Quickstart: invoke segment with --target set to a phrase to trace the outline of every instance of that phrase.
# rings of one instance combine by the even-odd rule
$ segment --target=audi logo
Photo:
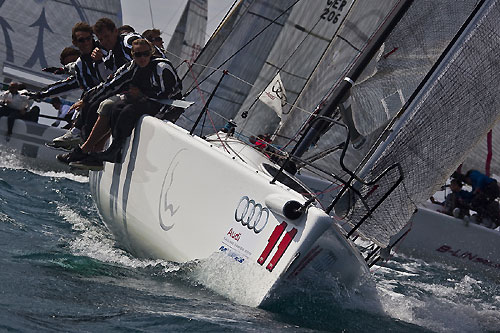
[[[263,207],[260,203],[256,203],[253,199],[249,199],[247,196],[243,196],[240,200],[238,205],[235,211],[235,220],[248,228],[252,230],[257,234],[261,232],[266,226],[268,222],[269,216],[269,211],[267,207]]]

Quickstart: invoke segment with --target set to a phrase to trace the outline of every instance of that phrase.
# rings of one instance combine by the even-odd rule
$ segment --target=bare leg
[[[109,131],[95,144],[94,148],[94,152],[95,150],[96,152],[104,150],[105,145],[111,135],[111,131]]]
[[[103,116],[99,115],[97,120],[93,127],[91,132],[87,140],[82,144],[81,148],[82,152],[86,153],[94,151],[96,147],[95,147],[104,137],[109,135],[110,129],[109,123],[110,123],[110,116]]]

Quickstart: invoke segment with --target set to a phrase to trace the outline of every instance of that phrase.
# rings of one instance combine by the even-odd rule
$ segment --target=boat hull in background
[[[14,124],[13,131],[9,141],[6,140],[7,128],[7,117],[0,117],[0,145],[4,146],[4,151],[9,151],[19,155],[21,159],[37,169],[48,170],[69,171],[70,167],[56,160],[56,155],[61,154],[62,151],[45,146],[45,143],[51,141],[55,138],[65,134],[66,130],[59,128],[22,120],[16,119]]]
[[[296,219],[284,217],[283,206],[289,201],[305,203],[305,197],[279,182],[271,184],[271,177],[264,168],[245,162],[241,155],[194,136],[177,126],[146,116],[136,128],[126,148],[126,155],[122,164],[106,163],[104,171],[90,173],[91,190],[104,222],[115,236],[118,242],[136,256],[163,259],[176,262],[186,262],[218,256],[229,258],[233,265],[230,274],[225,274],[218,268],[217,275],[223,279],[211,287],[215,290],[245,280],[258,281],[250,299],[242,297],[240,293],[228,292],[226,296],[242,304],[258,306],[276,298],[270,296],[279,294],[282,283],[298,279],[311,270],[334,275],[337,283],[349,286],[355,285],[370,271],[353,245],[325,212],[312,206]]]
[[[500,281],[500,232],[471,222],[467,224],[464,220],[440,213],[429,207],[420,207],[410,220],[411,229],[401,242],[394,246],[396,252],[399,252],[427,260],[447,263],[464,269],[482,272]]]

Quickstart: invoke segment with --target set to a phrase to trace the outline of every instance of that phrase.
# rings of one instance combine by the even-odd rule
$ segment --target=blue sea
[[[204,263],[198,262],[179,264],[166,261],[135,258],[118,246],[102,223],[89,191],[88,178],[67,173],[32,170],[14,157],[2,154],[0,164],[0,331],[7,332],[240,332],[500,332],[500,287],[480,274],[473,275],[442,264],[431,263],[399,255],[381,266],[375,266],[368,282],[377,292],[365,295],[352,291],[320,293],[313,287],[301,290],[300,297],[277,303],[270,308],[262,309],[236,304],[224,295],[214,292],[200,275]],[[381,307],[371,306],[376,302],[375,298],[380,301]],[[238,284],[252,284],[258,282],[250,280]]]

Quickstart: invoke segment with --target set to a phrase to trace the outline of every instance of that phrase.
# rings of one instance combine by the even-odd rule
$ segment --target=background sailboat
[[[72,46],[71,31],[75,23],[83,21],[93,25],[100,17],[110,17],[117,26],[121,25],[121,5],[119,0],[102,1],[92,0],[71,0],[55,1],[51,0],[35,1],[10,1],[0,0],[0,23],[3,35],[0,39],[0,80],[5,85],[12,81],[22,82],[31,90],[37,91],[49,84],[61,79],[61,77],[42,72],[42,68],[53,66],[60,67],[59,56],[62,50],[66,47]],[[59,151],[46,147],[45,143],[63,134],[64,130],[41,124],[16,120],[12,137],[8,143],[2,140],[4,145],[30,158],[35,158],[37,167],[48,167],[56,169],[69,169],[54,160]],[[77,100],[82,93],[79,89],[73,93],[61,96],[73,101]],[[6,130],[6,117],[2,117],[1,129],[2,135]]]
[[[180,119],[178,123],[185,128],[190,128],[222,75],[222,70],[226,70],[230,73],[221,84],[211,102],[210,108],[215,111],[211,120],[213,123],[205,129],[213,133],[224,126],[229,119],[234,118],[251,88],[252,83],[257,79],[259,70],[263,65],[297,0],[290,0],[273,3],[261,0],[244,0],[239,3],[226,19],[216,34],[207,44],[193,67],[193,75],[186,75],[183,82],[187,100],[197,103],[185,112],[185,117]]]
[[[207,23],[207,0],[188,0],[181,17],[178,23],[166,49],[169,59],[177,70],[178,75],[182,78],[188,70],[189,66],[195,61],[205,44]],[[188,62],[183,64],[184,61]]]
[[[4,83],[14,80],[23,82],[31,88],[40,88],[55,81],[61,77],[42,72],[42,68],[52,66],[60,66],[59,55],[63,48],[72,46],[71,35],[71,30],[74,24],[81,21],[92,24],[102,17],[108,17],[114,21],[117,26],[121,26],[121,5],[119,0],[102,1],[94,0],[71,0],[55,1],[51,0],[37,1],[10,1],[0,0],[0,19],[3,35],[0,39],[0,80]]]

